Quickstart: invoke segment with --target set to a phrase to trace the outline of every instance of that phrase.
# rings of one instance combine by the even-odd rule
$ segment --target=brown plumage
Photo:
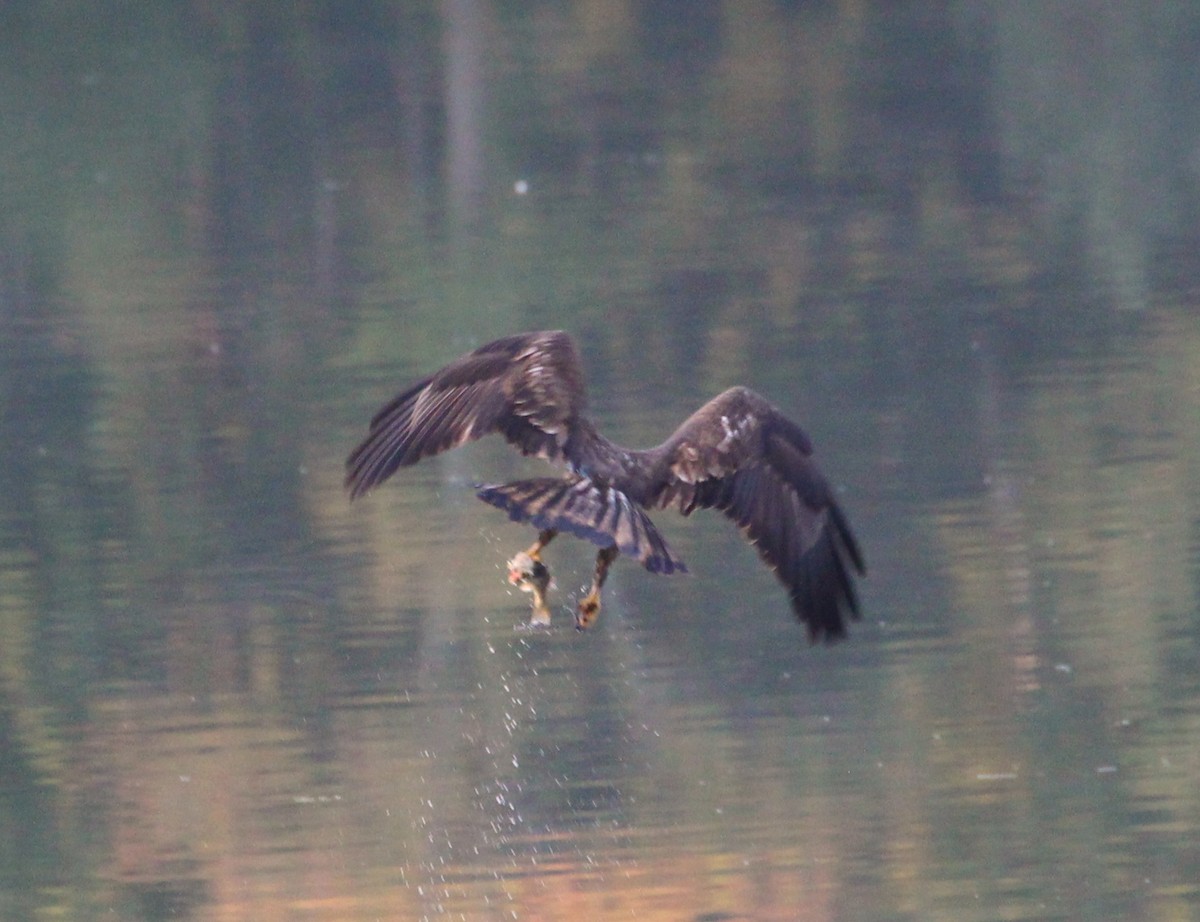
[[[812,457],[812,445],[804,431],[757,393],[742,387],[729,388],[696,411],[661,445],[647,450],[627,450],[602,437],[583,413],[584,381],[573,339],[561,330],[513,335],[482,346],[401,392],[372,418],[369,434],[347,459],[346,484],[352,499],[361,496],[402,467],[496,431],[523,453],[568,465],[567,477],[534,479],[480,487],[478,497],[541,530],[536,544],[510,562],[509,581],[535,593],[535,621],[547,617],[541,598],[550,581],[539,552],[562,530],[600,546],[592,591],[580,602],[576,625],[587,628],[599,613],[599,589],[617,552],[634,557],[653,573],[686,571],[644,510],[676,504],[685,516],[697,508],[716,508],[738,524],[787,589],[795,615],[804,623],[811,641],[844,637],[847,619],[859,617],[852,572],[865,573],[864,561],[849,525]]]

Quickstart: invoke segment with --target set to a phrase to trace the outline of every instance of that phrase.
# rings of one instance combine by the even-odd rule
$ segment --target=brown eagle
[[[592,588],[578,604],[576,627],[589,628],[600,612],[600,590],[612,562],[621,552],[635,558],[651,572],[667,574],[687,571],[644,510],[676,504],[684,516],[699,508],[717,508],[738,524],[787,589],[793,609],[812,641],[844,637],[847,619],[859,617],[851,569],[865,574],[863,558],[849,524],[812,457],[813,447],[804,431],[761,396],[745,387],[729,388],[696,411],[661,445],[647,450],[624,449],[601,435],[583,412],[585,388],[580,360],[572,338],[560,330],[511,335],[479,347],[401,392],[373,417],[367,438],[347,457],[345,482],[352,500],[364,494],[402,467],[492,433],[500,433],[523,454],[565,463],[568,474],[479,487],[479,498],[506,511],[512,520],[532,523],[540,532],[535,544],[509,561],[509,582],[533,593],[533,624],[550,621],[544,598],[551,581],[540,552],[562,530],[599,546]]]

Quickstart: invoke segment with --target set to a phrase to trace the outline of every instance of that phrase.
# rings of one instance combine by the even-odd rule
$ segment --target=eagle
[[[745,387],[731,387],[699,408],[656,448],[627,450],[604,437],[585,413],[585,385],[579,353],[571,336],[564,331],[537,331],[508,336],[483,345],[406,388],[374,414],[366,438],[347,456],[345,484],[353,501],[388,479],[398,469],[496,432],[522,453],[566,466],[565,475],[478,486],[477,497],[540,530],[534,544],[508,561],[508,582],[533,594],[531,624],[549,624],[546,594],[553,584],[541,552],[562,531],[599,546],[591,589],[578,603],[574,624],[581,630],[593,625],[601,609],[600,593],[610,567],[620,553],[635,559],[652,573],[671,574],[688,570],[646,513],[675,505],[685,517],[701,507],[719,510],[738,525],[787,590],[791,605],[812,643],[845,637],[847,621],[860,617],[853,574],[866,575],[863,554],[830,485],[813,460],[813,445],[804,431],[765,398]]]

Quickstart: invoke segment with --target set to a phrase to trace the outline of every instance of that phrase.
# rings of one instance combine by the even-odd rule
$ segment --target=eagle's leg
[[[597,555],[592,587],[587,595],[579,602],[576,617],[576,629],[585,630],[591,626],[599,615],[601,607],[600,594],[601,588],[605,582],[610,565],[620,553],[616,545],[600,549]]]
[[[533,561],[541,561],[540,553],[557,535],[557,530],[551,529],[547,529],[539,532],[537,540],[524,553],[529,556]]]
[[[550,610],[546,604],[546,594],[552,583],[550,572],[540,558],[540,552],[558,533],[554,530],[548,529],[540,532],[534,544],[508,561],[508,581],[523,591],[532,593],[530,625],[549,625],[551,618]]]

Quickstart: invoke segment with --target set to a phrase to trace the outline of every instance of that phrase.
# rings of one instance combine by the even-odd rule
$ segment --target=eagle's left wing
[[[491,342],[457,359],[434,374],[413,384],[384,406],[371,420],[369,433],[347,458],[345,483],[354,499],[390,477],[398,468],[497,432],[524,454],[560,461],[584,401],[584,386],[581,363],[571,337],[562,331],[542,331],[514,335]]]

